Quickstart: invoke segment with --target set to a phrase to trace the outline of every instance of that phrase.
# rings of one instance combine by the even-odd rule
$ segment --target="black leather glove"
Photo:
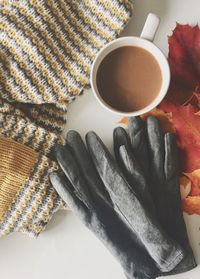
[[[178,181],[179,173],[178,174],[177,153],[177,149],[174,135],[168,133],[163,135],[159,126],[158,120],[154,117],[149,117],[147,120],[147,124],[138,117],[129,118],[128,132],[129,136],[124,129],[119,127],[114,130],[114,148],[116,157],[123,172],[132,187],[138,187],[135,189],[144,203],[149,209],[169,235],[183,247],[185,251],[185,256],[178,266],[168,274],[175,274],[190,270],[196,266],[196,264],[192,250],[190,246],[184,221],[182,212],[180,194],[180,189]]]

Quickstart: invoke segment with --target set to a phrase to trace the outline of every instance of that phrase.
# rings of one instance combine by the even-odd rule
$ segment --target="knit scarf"
[[[4,160],[0,162],[0,235],[9,233],[13,231],[20,231],[34,235],[38,235],[44,228],[53,213],[63,204],[59,198],[48,197],[51,202],[51,208],[49,209],[45,200],[42,182],[46,178],[46,194],[55,192],[48,179],[48,175],[51,168],[47,168],[40,164],[42,159],[51,164],[53,157],[53,150],[56,144],[64,142],[61,135],[66,119],[67,107],[88,85],[91,65],[98,51],[107,43],[118,37],[130,18],[132,11],[132,5],[131,0],[0,0],[0,137],[0,151],[4,156]],[[41,172],[38,176],[38,184],[33,178],[36,170]],[[30,200],[25,200],[25,192],[29,192]],[[34,214],[33,218],[27,218],[28,213]],[[25,164],[30,164],[30,168],[23,168]],[[12,179],[8,179],[11,172]],[[9,154],[3,151],[9,150]],[[16,175],[20,173],[20,178]],[[37,224],[35,229],[33,224]]]

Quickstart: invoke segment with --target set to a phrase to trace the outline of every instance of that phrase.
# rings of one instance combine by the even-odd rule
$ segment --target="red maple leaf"
[[[180,160],[183,172],[187,172],[188,173],[200,168],[200,116],[195,114],[198,112],[198,108],[190,104],[184,106],[180,105],[172,104],[171,102],[163,101],[159,106],[164,112],[171,113],[172,121],[175,128],[177,139],[178,145],[180,149]]]
[[[194,92],[199,93],[200,81],[200,30],[198,25],[194,26],[177,24],[174,30],[172,35],[168,38],[169,48],[169,52],[168,59],[170,67],[172,79],[171,80],[170,88],[167,95],[167,99],[175,103],[182,104],[190,100]]]

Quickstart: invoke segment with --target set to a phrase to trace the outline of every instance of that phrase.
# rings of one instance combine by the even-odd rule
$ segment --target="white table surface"
[[[24,235],[16,233],[0,239],[0,278],[5,279],[53,279],[57,278],[62,279],[125,279],[122,269],[112,256],[93,234],[89,232],[71,212],[67,212],[59,211],[53,218],[49,224],[46,231],[37,239],[31,239]],[[161,18],[161,23],[154,42],[167,54],[168,48],[167,41],[167,37],[175,26],[176,22],[195,24],[200,21],[200,0],[135,0],[134,15],[129,25],[124,33],[127,35],[139,35],[146,17],[149,12],[157,13]],[[108,146],[111,146],[112,133],[112,129],[116,124],[119,118],[101,108],[94,98],[91,92],[89,91],[75,101],[70,107],[68,115],[68,121],[66,129],[76,129],[83,135],[89,130],[95,130],[102,138]],[[185,216],[190,239],[197,260],[200,264],[200,217],[195,215],[191,216]],[[200,279],[200,266],[191,271],[180,275],[168,277],[174,279]]]

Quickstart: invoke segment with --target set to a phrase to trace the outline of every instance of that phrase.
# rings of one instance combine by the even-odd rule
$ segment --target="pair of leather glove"
[[[67,142],[65,146],[57,146],[56,151],[57,160],[63,172],[62,174],[52,173],[50,177],[52,184],[60,196],[79,217],[82,221],[106,246],[121,264],[128,279],[139,278],[139,279],[152,278],[163,275],[176,274],[192,269],[196,266],[195,260],[190,246],[182,213],[178,179],[177,154],[175,139],[172,134],[162,134],[158,121],[155,117],[149,117],[146,122],[137,117],[129,118],[128,134],[123,128],[119,127],[114,130],[114,148],[116,160],[111,155],[99,137],[93,132],[89,132],[86,136],[86,147],[77,131],[70,131],[67,135]]]

